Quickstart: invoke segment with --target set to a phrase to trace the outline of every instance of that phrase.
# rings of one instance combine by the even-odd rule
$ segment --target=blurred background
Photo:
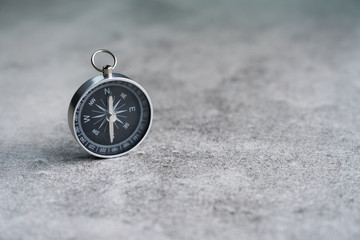
[[[214,89],[225,91],[234,87],[223,85],[229,79],[238,83],[236,96],[228,93],[226,97],[253,98],[271,95],[280,101],[287,100],[296,105],[319,104],[335,101],[340,102],[350,95],[334,93],[339,87],[346,91],[353,91],[352,86],[343,84],[353,79],[345,74],[358,74],[357,67],[359,56],[359,24],[358,11],[359,1],[310,1],[284,0],[266,1],[229,0],[221,1],[192,1],[135,0],[127,1],[1,1],[0,15],[2,79],[0,87],[2,95],[12,92],[12,98],[1,98],[2,106],[11,123],[18,120],[19,111],[32,110],[28,117],[28,127],[62,119],[67,108],[67,102],[77,87],[97,73],[89,63],[89,57],[96,49],[107,48],[115,53],[119,58],[118,71],[137,80],[151,91],[157,90],[152,97],[157,110],[170,102],[169,110],[173,117],[176,112],[174,108],[187,108],[191,97],[196,103],[199,92]],[[2,124],[5,137],[13,136],[15,129]],[[39,108],[48,108],[60,110],[49,115],[46,111],[34,111]],[[335,76],[329,71],[342,68],[342,76]],[[104,57],[100,63],[110,60]],[[19,106],[14,109],[10,103]],[[263,84],[263,88],[255,86]]]
[[[0,1],[0,186],[0,239],[129,239],[360,239],[359,164],[360,94],[360,0],[301,1],[297,0],[222,0],[193,0],[53,1]],[[133,153],[115,160],[97,161],[83,152],[72,137],[67,125],[67,108],[73,94],[83,82],[99,74],[90,64],[90,55],[99,48],[110,49],[118,58],[117,72],[123,73],[141,84],[150,94],[154,107],[153,127],[146,141]],[[99,66],[112,62],[106,55],[99,58]]]

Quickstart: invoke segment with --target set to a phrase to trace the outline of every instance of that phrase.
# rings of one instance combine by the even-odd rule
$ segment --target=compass
[[[103,74],[90,79],[80,86],[71,100],[68,112],[68,121],[71,132],[81,147],[94,156],[105,158],[117,157],[127,153],[141,143],[147,135],[151,126],[153,114],[152,105],[149,96],[143,87],[134,81],[124,75],[117,73],[111,73],[117,62],[116,58],[109,50],[101,49],[95,52],[91,58],[91,62],[95,69],[104,73]],[[101,69],[96,66],[94,61],[96,54],[102,52],[110,54],[113,58],[114,62],[113,66],[107,65]]]

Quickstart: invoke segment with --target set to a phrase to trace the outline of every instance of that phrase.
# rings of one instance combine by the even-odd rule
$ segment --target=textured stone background
[[[295,239],[360,239],[360,1],[313,1],[277,0],[171,1],[159,0],[97,1],[9,1],[0,1],[0,239]],[[74,92],[84,81],[98,74],[89,63],[90,56],[98,48],[112,49],[119,59],[117,71],[130,76],[144,86],[152,97],[155,112],[152,130],[144,143],[132,153],[124,157],[108,160],[94,159],[80,148],[71,135],[67,125],[67,107]]]

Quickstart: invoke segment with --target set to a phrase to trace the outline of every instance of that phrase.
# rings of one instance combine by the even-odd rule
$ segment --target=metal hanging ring
[[[103,69],[102,68],[98,68],[95,64],[95,58],[96,54],[100,53],[102,52],[107,53],[112,56],[114,62],[112,67],[111,65],[111,69],[114,69],[116,67],[117,63],[117,59],[114,55],[113,53],[108,50],[104,49],[100,49],[98,50],[92,54],[91,59],[91,63],[94,68],[100,72],[103,72]]]

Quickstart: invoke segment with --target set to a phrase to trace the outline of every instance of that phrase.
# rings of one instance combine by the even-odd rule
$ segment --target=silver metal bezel
[[[88,80],[83,84],[80,87],[75,93],[70,103],[68,111],[68,122],[70,130],[72,134],[80,146],[92,155],[101,158],[113,158],[122,156],[130,152],[139,146],[144,140],[147,136],[150,130],[152,125],[153,115],[153,109],[151,100],[148,93],[146,91],[142,86],[124,75],[116,73],[113,73],[111,77],[105,77],[102,75],[97,76]],[[144,93],[148,100],[150,109],[150,122],[145,134],[143,138],[133,147],[125,152],[115,155],[102,155],[92,152],[82,145],[80,141],[75,133],[75,121],[74,123],[75,115],[75,111],[78,107],[80,103],[81,99],[85,97],[89,91],[101,84],[115,80],[127,82],[133,84],[139,88]]]

